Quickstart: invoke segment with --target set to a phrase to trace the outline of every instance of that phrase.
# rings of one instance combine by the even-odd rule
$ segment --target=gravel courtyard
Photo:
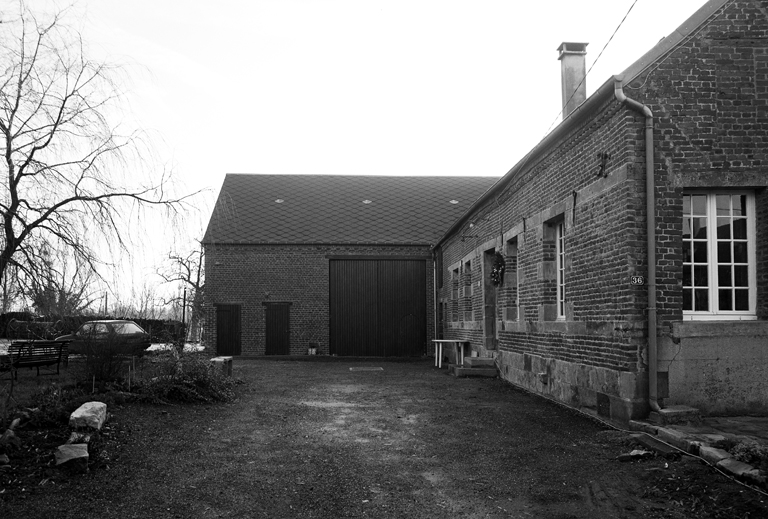
[[[768,517],[768,499],[723,478],[695,459],[668,460],[657,458],[640,462],[619,463],[617,456],[634,448],[628,437],[558,405],[523,392],[498,379],[457,379],[433,367],[429,361],[383,362],[236,360],[235,375],[245,381],[236,400],[228,404],[201,406],[155,406],[131,405],[115,409],[109,425],[126,439],[114,463],[105,468],[26,490],[24,494],[0,504],[1,517],[50,518],[79,518],[352,517],[540,517],[547,518],[639,517]]]

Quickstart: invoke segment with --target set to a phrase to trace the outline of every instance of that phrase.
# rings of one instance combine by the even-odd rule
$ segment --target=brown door
[[[226,356],[241,355],[241,323],[240,316],[241,310],[240,305],[216,305],[216,350],[218,355]]]
[[[265,355],[290,355],[290,303],[264,303],[265,309],[265,338],[266,342]]]
[[[342,356],[418,356],[425,354],[426,342],[426,264],[424,260],[374,258],[370,259],[330,260],[330,353]]]

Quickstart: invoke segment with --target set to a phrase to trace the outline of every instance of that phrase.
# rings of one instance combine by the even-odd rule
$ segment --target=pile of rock
[[[107,418],[107,405],[101,402],[87,402],[82,405],[70,415],[69,426],[72,431],[67,443],[58,447],[55,453],[56,465],[69,469],[75,472],[87,472],[88,468],[90,442],[101,429]]]

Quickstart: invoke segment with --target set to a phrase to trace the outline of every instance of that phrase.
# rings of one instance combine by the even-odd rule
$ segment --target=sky
[[[225,173],[376,175],[465,175],[502,176],[560,121],[561,99],[558,47],[562,41],[587,42],[587,94],[591,94],[612,75],[620,73],[705,4],[705,0],[561,0],[532,1],[490,0],[78,0],[74,8],[90,53],[124,66],[127,73],[125,123],[147,130],[161,162],[175,171],[181,192],[205,191],[194,200],[198,209],[182,232],[181,241],[201,238]],[[141,272],[151,272],[152,256],[163,247],[148,247]],[[626,19],[595,64],[596,59],[626,15]]]
[[[552,0],[532,2],[505,0],[216,0],[87,0],[86,35],[93,49],[130,68],[133,85],[129,85],[131,110],[142,125],[156,135],[161,150],[190,189],[211,189],[206,203],[210,205],[226,173],[378,175],[503,175],[561,119],[560,65],[556,48],[564,41],[588,42],[587,67],[591,66],[632,5],[631,12],[586,79],[588,94],[632,63],[702,6],[705,0]]]

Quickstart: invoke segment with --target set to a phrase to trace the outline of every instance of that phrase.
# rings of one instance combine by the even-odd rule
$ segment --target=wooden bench
[[[67,363],[68,357],[68,341],[42,340],[27,340],[23,341],[13,341],[8,348],[7,361],[0,366],[3,371],[11,370],[16,380],[18,369],[23,367],[36,368],[39,377],[41,367],[51,367],[48,374],[59,374],[59,367],[62,362]],[[55,372],[51,366],[56,366]]]

